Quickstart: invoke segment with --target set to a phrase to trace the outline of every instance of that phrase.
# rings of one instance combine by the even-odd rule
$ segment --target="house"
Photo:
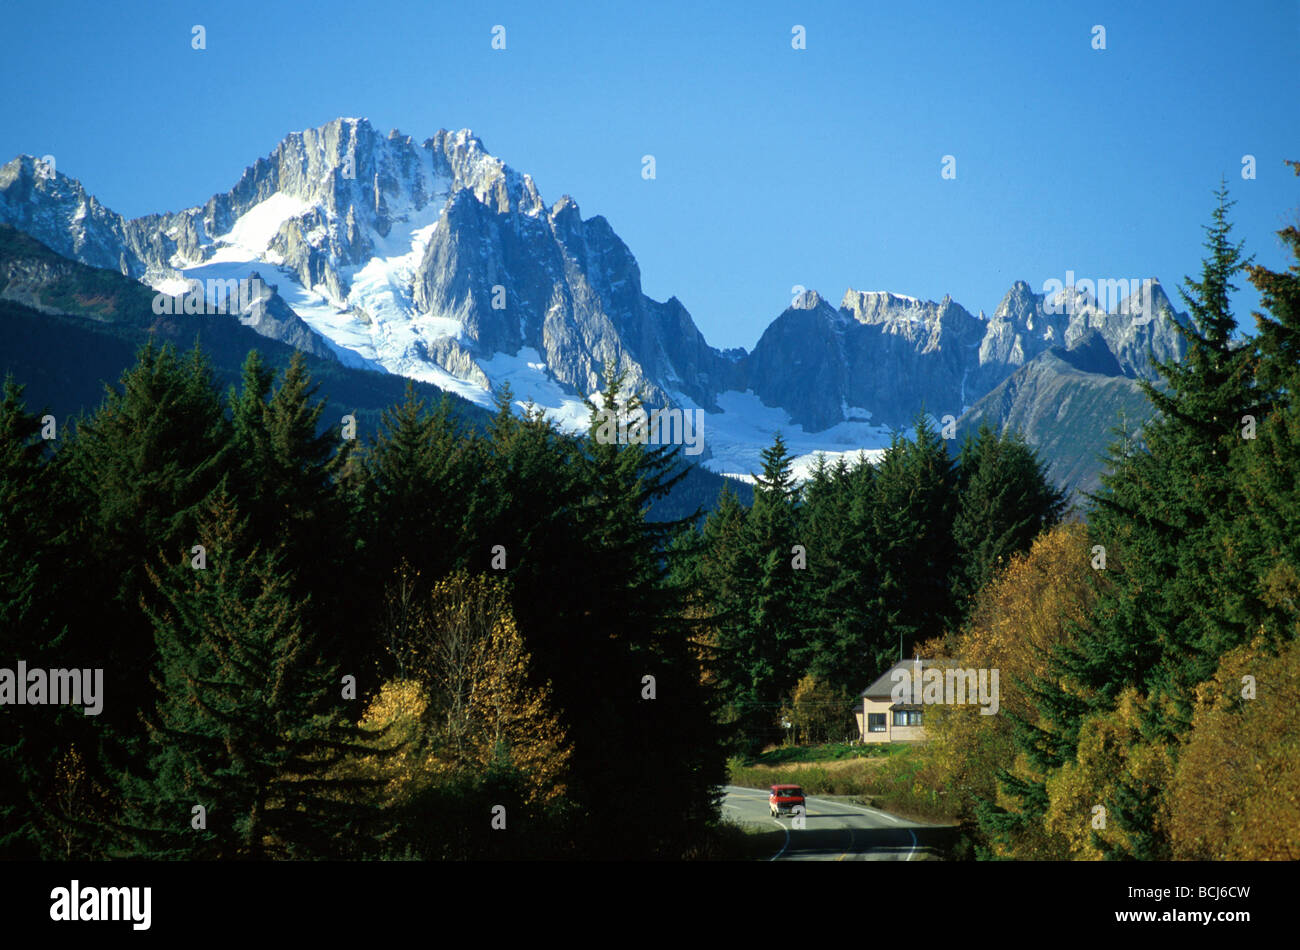
[[[934,662],[918,659],[897,662],[860,694],[861,706],[855,712],[860,741],[867,743],[885,743],[923,740],[925,736],[923,721],[923,706],[919,703],[894,703],[895,687],[904,673],[909,680]]]

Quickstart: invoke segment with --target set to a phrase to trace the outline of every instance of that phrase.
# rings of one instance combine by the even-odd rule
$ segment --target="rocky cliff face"
[[[1100,485],[1101,459],[1105,457],[1117,426],[1132,435],[1149,416],[1151,408],[1136,379],[1118,372],[1119,364],[1101,334],[1094,330],[1084,335],[1074,347],[1054,346],[1039,353],[976,402],[958,419],[956,445],[985,422],[996,431],[1018,431],[1045,459],[1049,476],[1078,502],[1082,493],[1096,490]]]
[[[1123,374],[1133,378],[1157,378],[1146,357],[1149,348],[1158,360],[1179,359],[1183,351],[1183,342],[1171,323],[1186,318],[1176,314],[1159,280],[1151,279],[1150,284],[1135,286],[1107,311],[1090,292],[1068,287],[1054,294],[1034,294],[1027,283],[1019,280],[1005,296],[989,322],[989,330],[981,344],[981,362],[1023,365],[1051,347],[1072,348],[1090,332],[1096,331],[1119,362]]]
[[[783,313],[769,327],[745,362],[746,380],[767,405],[782,407],[807,430],[819,430],[869,413],[872,422],[898,428],[909,426],[918,412],[957,416],[1020,368],[1054,347],[1068,350],[1086,339],[1109,352],[1116,375],[1152,379],[1156,376],[1144,357],[1150,347],[1159,359],[1180,358],[1183,344],[1171,322],[1178,318],[1157,281],[1145,296],[1127,296],[1113,312],[1106,312],[1090,297],[1069,288],[1051,299],[1018,280],[1006,294],[991,318],[975,316],[946,296],[938,303],[890,293],[849,290],[836,310],[814,291]]]
[[[237,312],[240,322],[251,328],[260,335],[286,343],[296,349],[325,360],[336,361],[337,357],[324,339],[318,335],[289,307],[278,293],[275,285],[263,279],[259,272],[253,271],[250,275],[251,298],[245,306],[239,307]]]
[[[601,389],[607,366],[626,372],[626,385],[638,388],[651,405],[669,405],[672,391],[683,392],[702,405],[712,407],[716,393],[734,382],[734,364],[707,344],[686,311],[675,298],[661,304],[642,293],[639,268],[629,250],[600,216],[583,221],[577,203],[565,195],[549,210],[530,205],[499,210],[463,191],[453,196],[435,227],[415,276],[413,298],[417,309],[442,315],[458,325],[469,356],[487,356],[495,352],[516,353],[524,346],[537,351],[555,377],[585,395]]]
[[[37,238],[57,253],[90,265],[137,277],[144,275],[142,264],[132,250],[123,219],[86,192],[79,182],[60,173],[51,173],[34,157],[25,154],[0,167],[0,221]]]
[[[812,291],[772,322],[744,364],[746,376],[765,404],[783,407],[805,430],[822,430],[847,419],[866,419],[882,425],[905,425],[924,404],[934,413],[960,406],[960,386],[965,377],[962,347],[979,338],[979,321],[947,298],[939,304],[886,293],[847,291],[838,310]]]

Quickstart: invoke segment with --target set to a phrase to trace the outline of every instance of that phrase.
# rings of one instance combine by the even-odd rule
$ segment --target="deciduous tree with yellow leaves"
[[[1040,535],[1026,554],[1014,556],[978,596],[968,625],[951,640],[950,654],[963,667],[999,670],[999,713],[983,716],[978,706],[936,706],[927,711],[929,773],[974,832],[982,854],[1027,859],[1064,858],[1069,848],[1064,838],[1045,829],[1037,815],[1042,803],[1042,773],[1015,745],[1016,730],[1051,730],[1052,724],[1042,720],[1032,702],[1030,683],[1046,672],[1048,652],[1057,644],[1069,641],[1071,625],[1085,621],[1092,596],[1085,527],[1069,522]],[[1003,774],[1014,780],[1008,787],[999,784]]]
[[[343,767],[347,772],[381,782],[378,798],[400,815],[399,853],[421,857],[510,856],[520,836],[491,838],[489,817],[494,807],[505,806],[517,824],[563,802],[570,747],[550,703],[548,687],[530,684],[530,659],[512,614],[505,582],[490,577],[456,572],[434,583],[425,596],[411,594],[421,589],[415,570],[404,564],[389,585],[384,611],[389,647],[397,675],[383,684],[359,724],[371,736],[376,755],[355,757]]]

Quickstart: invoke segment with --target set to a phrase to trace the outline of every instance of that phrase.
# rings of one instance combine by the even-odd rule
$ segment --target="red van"
[[[801,787],[797,785],[784,784],[771,786],[771,794],[769,798],[770,813],[774,818],[780,814],[792,812],[795,806],[805,806],[805,801]]]

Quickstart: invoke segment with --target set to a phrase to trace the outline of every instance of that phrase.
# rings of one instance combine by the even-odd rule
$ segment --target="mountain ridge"
[[[759,419],[796,432],[796,453],[881,448],[889,430],[906,428],[920,412],[958,416],[1041,354],[1094,334],[1115,361],[1093,361],[1130,379],[1154,378],[1145,353],[1164,359],[1181,357],[1176,314],[1157,280],[1144,300],[1131,294],[1110,311],[1071,286],[1050,296],[1016,280],[991,316],[975,315],[946,295],[937,303],[887,291],[846,290],[837,308],[813,290],[800,295],[768,324],[751,351],[711,347],[677,296],[658,302],[643,292],[636,258],[602,215],[585,218],[567,193],[547,207],[531,177],[493,157],[473,132],[441,130],[419,143],[395,129],[383,136],[364,119],[340,119],[290,135],[247,168],[231,188],[187,209],[126,219],[104,206],[79,182],[22,155],[0,168],[0,221],[32,234],[66,257],[136,278],[159,292],[178,293],[196,281],[246,280],[261,274],[272,290],[255,331],[345,363],[424,380],[487,407],[493,389],[508,381],[521,399],[532,397],[570,430],[586,426],[585,397],[600,390],[607,370],[621,371],[649,405],[698,409],[709,421],[711,462],[720,472],[751,465],[761,447],[750,434]]]

